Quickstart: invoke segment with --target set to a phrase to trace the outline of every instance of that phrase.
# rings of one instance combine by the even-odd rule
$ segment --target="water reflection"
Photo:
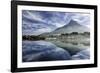
[[[22,58],[23,60],[21,61],[26,62],[41,61],[48,61],[63,60],[67,60],[82,59],[89,59],[89,50],[88,51],[87,53],[87,49],[89,49],[89,46],[90,45],[86,45],[78,43],[70,43],[63,41],[65,42],[61,41],[51,41],[45,40],[47,41],[23,41],[22,44]],[[80,57],[80,53],[83,53],[82,57],[81,55]],[[82,52],[83,51],[85,52]]]

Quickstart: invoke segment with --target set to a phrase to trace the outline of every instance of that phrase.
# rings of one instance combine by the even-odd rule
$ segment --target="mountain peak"
[[[81,33],[85,32],[89,32],[89,29],[86,27],[78,23],[76,22],[78,21],[71,20],[68,24],[60,28],[59,28],[52,32],[53,33],[68,33],[77,32]]]
[[[78,23],[76,22],[78,21],[71,20],[69,23],[62,27],[57,29],[50,33],[48,33],[49,35],[56,34],[68,33],[77,32],[79,33],[90,32],[89,28],[86,27]]]
[[[70,20],[69,24],[70,22],[70,24],[72,23],[76,24],[74,23],[79,24],[74,20]]]
[[[80,26],[79,22],[78,24],[77,21],[73,20],[69,20],[71,21],[66,25],[63,27],[68,26],[74,26],[79,25]]]

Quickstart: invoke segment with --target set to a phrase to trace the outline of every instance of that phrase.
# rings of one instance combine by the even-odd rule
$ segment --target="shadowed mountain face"
[[[76,21],[72,20],[69,22],[70,23],[62,27],[55,30],[56,31],[50,32],[53,34],[58,34],[65,33],[78,32],[78,33],[89,32],[90,31],[88,27],[78,24]]]

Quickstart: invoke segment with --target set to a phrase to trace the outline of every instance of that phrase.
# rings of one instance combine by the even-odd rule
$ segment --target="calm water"
[[[23,41],[22,44],[22,58],[23,60],[21,61],[26,62],[41,61],[48,61],[63,60],[69,60],[84,59],[89,59],[90,56],[89,51],[89,46],[87,46],[83,44],[67,43],[59,41]]]

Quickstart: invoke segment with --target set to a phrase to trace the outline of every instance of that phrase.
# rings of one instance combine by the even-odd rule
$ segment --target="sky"
[[[51,32],[58,28],[63,27],[63,26],[68,24],[71,20],[73,20],[80,24],[81,25],[85,26],[89,28],[90,28],[90,14],[86,13],[79,13],[69,12],[71,13],[67,12],[60,12],[46,11],[41,11],[27,10],[22,10],[22,34],[25,35],[37,35],[48,32]]]

